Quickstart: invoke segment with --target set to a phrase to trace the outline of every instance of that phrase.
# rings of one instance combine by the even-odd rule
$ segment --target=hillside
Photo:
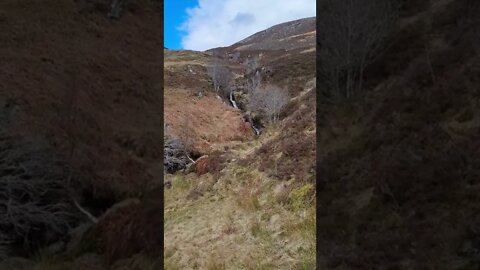
[[[58,1],[6,0],[0,2],[0,170],[1,194],[0,269],[41,269],[120,269],[128,264],[148,263],[146,242],[136,236],[136,244],[126,235],[138,233],[118,230],[108,224],[108,219],[113,218],[116,210],[110,208],[115,204],[129,198],[143,197],[154,183],[161,179],[161,173],[154,173],[156,167],[161,166],[162,130],[162,58],[159,49],[164,40],[157,28],[162,24],[161,12],[163,8],[161,1],[140,0],[127,3],[121,10],[119,19],[108,19],[111,1],[103,0]],[[142,223],[147,219],[145,201],[141,198],[139,206],[130,203],[131,213],[114,222],[123,230],[130,221],[155,242],[151,246],[158,246],[161,238],[154,239]],[[148,216],[150,225],[161,218],[162,203],[157,200],[152,207],[157,209],[156,216]],[[131,246],[119,251],[119,239],[125,239]],[[75,204],[99,220],[95,225]],[[106,267],[124,259],[114,267]]]
[[[284,51],[298,49],[311,49],[315,47],[315,34],[316,30],[315,17],[312,17],[283,23],[276,25],[252,35],[226,48],[229,52],[236,51],[261,51],[284,50]]]
[[[401,11],[387,42],[388,46],[365,68],[364,89],[348,99],[336,99],[324,91],[320,98],[317,134],[321,148],[318,153],[318,214],[319,264],[326,269],[479,269],[479,189],[480,147],[479,143],[480,119],[480,68],[478,16],[479,8],[478,1],[451,0],[444,1],[418,1],[402,1]],[[318,75],[323,83],[328,75],[319,68]],[[326,90],[329,86],[322,83],[321,89]]]
[[[314,20],[309,18],[272,27],[264,37],[255,35],[247,39],[250,47],[239,48],[238,43],[229,47],[211,49],[206,52],[178,51],[165,50],[165,120],[170,136],[179,137],[182,141],[191,140],[190,154],[194,159],[200,157],[191,168],[166,175],[165,204],[165,269],[314,269],[315,261],[314,157],[315,151],[315,43],[311,42],[306,45],[295,39],[287,45],[297,49],[285,53],[283,40],[293,36],[314,36]],[[287,88],[290,96],[278,122],[274,124],[259,116],[250,122],[248,104],[251,96],[245,86],[250,74],[245,72],[245,62],[256,57],[258,61],[257,71],[262,77],[262,85],[274,84]],[[216,92],[208,71],[208,66],[220,59],[233,74],[231,96],[239,107],[235,109],[228,97]],[[185,118],[189,121],[188,137],[182,135]],[[259,135],[253,130],[255,126],[262,131]],[[292,25],[303,26],[292,30]]]

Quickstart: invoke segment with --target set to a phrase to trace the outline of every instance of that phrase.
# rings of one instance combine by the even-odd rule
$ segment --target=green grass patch
[[[314,185],[310,183],[309,183],[297,188],[292,190],[289,197],[290,197],[291,206],[293,211],[298,211],[302,210],[311,206],[311,199],[313,195],[314,189]]]

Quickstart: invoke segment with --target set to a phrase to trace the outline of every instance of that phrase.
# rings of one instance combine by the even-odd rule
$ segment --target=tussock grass
[[[216,256],[210,256],[205,266],[207,270],[223,270],[227,269],[226,266],[225,262],[221,262]]]
[[[190,188],[191,186],[191,181],[189,181],[185,175],[181,174],[176,174],[172,181],[172,185],[173,189],[182,190],[186,190]]]
[[[164,269],[167,270],[180,270],[184,269],[179,263],[170,258],[165,258],[164,263]]]
[[[264,270],[277,269],[276,265],[272,263],[267,260],[268,256],[268,253],[263,250],[258,250],[255,255],[253,255],[247,260],[245,260],[242,264],[239,269],[254,270]]]
[[[234,215],[232,212],[228,212],[225,216],[226,224],[225,224],[223,232],[226,234],[231,234],[235,232],[236,231],[235,224],[235,220]]]
[[[234,162],[228,164],[208,194],[193,201],[185,200],[185,194],[189,191],[180,181],[185,180],[197,183],[204,181],[209,176],[203,175],[194,179],[192,175],[181,176],[171,182],[179,181],[178,185],[166,191],[171,197],[167,201],[165,219],[169,226],[165,226],[166,235],[165,239],[172,245],[187,245],[193,248],[174,251],[170,249],[165,251],[166,269],[192,268],[200,269],[311,269],[315,262],[315,213],[311,199],[313,185],[295,180],[283,182],[256,169],[256,164],[244,164]],[[281,182],[286,184],[285,202],[280,203],[276,199],[275,189]],[[291,201],[297,202],[293,208]],[[221,196],[221,202],[217,201]]]

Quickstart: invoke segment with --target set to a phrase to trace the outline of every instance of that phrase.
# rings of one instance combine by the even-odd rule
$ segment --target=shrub
[[[302,186],[298,188],[293,190],[290,194],[291,205],[294,210],[298,210],[306,208],[309,206],[309,202],[313,194],[314,188],[313,184],[308,183],[308,184]]]
[[[77,219],[78,213],[70,201],[71,196],[66,185],[68,174],[66,166],[54,157],[48,149],[39,143],[19,144],[8,138],[0,138],[1,143],[0,153],[0,250],[11,251],[13,247],[18,247],[24,250],[27,254],[32,252],[39,247],[55,241],[66,234],[69,228]]]
[[[213,152],[213,153],[209,155],[207,167],[208,172],[209,172],[215,176],[218,176],[221,170],[223,170],[225,168],[225,164],[226,160],[224,156],[223,157],[222,152]]]
[[[273,85],[268,85],[264,88],[258,88],[254,89],[250,99],[250,106],[252,111],[265,113],[264,114],[268,117],[270,121],[274,123],[279,120],[280,115],[290,100],[289,95],[287,90]]]
[[[224,61],[218,58],[214,58],[214,59],[207,67],[207,71],[213,82],[214,86],[216,92],[222,91],[223,97],[227,97],[230,93],[230,88],[232,80],[232,73],[228,70],[227,65]]]

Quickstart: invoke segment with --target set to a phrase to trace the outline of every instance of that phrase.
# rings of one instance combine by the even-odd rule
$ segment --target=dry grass
[[[242,208],[246,210],[253,211],[258,211],[260,208],[259,196],[264,192],[261,180],[256,174],[250,173],[245,177],[253,177],[250,179],[241,181],[246,184],[242,185],[236,193],[236,198],[238,205]]]
[[[235,220],[234,213],[230,212],[228,212],[225,216],[225,227],[223,231],[226,234],[231,234],[235,232],[236,230],[235,224]]]
[[[205,267],[205,269],[210,270],[227,270],[225,262],[223,262],[216,256],[210,256],[207,261]]]
[[[304,217],[298,210],[293,211],[289,204],[280,204],[275,202],[274,195],[275,180],[269,178],[260,172],[247,167],[241,167],[234,163],[229,165],[210,192],[190,203],[184,198],[186,189],[166,190],[166,210],[165,241],[169,244],[165,251],[165,259],[170,264],[185,268],[202,265],[221,269],[225,266],[230,269],[298,269],[306,269],[297,262],[306,262],[307,267],[315,259],[312,243],[315,233],[312,224],[312,212],[307,210],[311,208],[305,205],[301,210],[306,213]],[[206,174],[193,181],[199,182],[204,181],[203,177],[210,177]],[[187,245],[192,248],[174,248]],[[216,257],[209,257],[210,254],[216,254]],[[305,203],[314,203],[310,201],[301,201]],[[272,258],[283,258],[277,261]]]
[[[175,119],[180,112],[190,118],[198,140],[197,145],[210,153],[217,149],[226,159],[213,160],[208,173],[198,176],[193,174],[182,176],[193,184],[187,188],[175,176],[172,182],[173,188],[165,190],[165,260],[171,269],[308,269],[314,259],[311,246],[311,224],[306,216],[298,216],[300,211],[308,212],[310,200],[303,200],[312,194],[307,191],[292,199],[296,202],[295,208],[290,205],[289,191],[298,186],[293,185],[286,190],[281,203],[275,200],[275,188],[279,183],[278,178],[292,179],[291,174],[295,175],[293,182],[310,178],[315,153],[312,147],[314,135],[314,90],[305,91],[304,86],[311,89],[314,72],[314,52],[304,47],[280,59],[278,52],[266,53],[264,59],[269,71],[274,70],[265,78],[265,82],[275,81],[292,89],[293,96],[298,96],[282,118],[289,118],[280,124],[263,130],[262,135],[254,140],[248,136],[237,136],[248,131],[245,127],[238,128],[236,117],[229,106],[218,101],[209,90],[203,98],[196,98],[193,92],[202,90],[205,83],[204,78],[197,78],[197,86],[187,87],[181,86],[188,74],[177,75],[173,73],[182,73],[181,67],[196,57],[189,52],[170,61],[181,61],[177,64],[168,64],[167,79],[165,94],[166,121],[178,126]],[[270,164],[262,164],[264,159],[277,161],[277,170],[282,177],[270,174],[258,169],[259,165],[266,169]],[[190,192],[202,190],[202,183],[208,183],[214,173],[215,182],[207,190],[191,200],[186,197]],[[301,112],[289,117],[300,108],[304,108]],[[262,146],[269,151],[259,150]]]

